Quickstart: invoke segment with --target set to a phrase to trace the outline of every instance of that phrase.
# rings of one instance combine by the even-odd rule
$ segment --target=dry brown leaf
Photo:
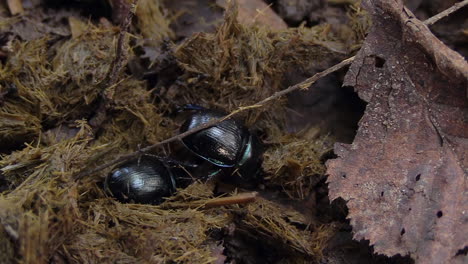
[[[352,145],[339,144],[334,147],[339,158],[328,162],[330,196],[333,200],[342,196],[347,202],[355,239],[368,239],[377,252],[390,256],[398,254],[409,255],[420,263],[467,263],[468,197],[467,177],[468,157],[468,104],[466,89],[468,85],[468,65],[462,56],[451,50],[435,37],[426,26],[403,7],[401,1],[367,1],[363,5],[373,15],[373,27],[345,78],[345,85],[353,86],[361,98],[368,102],[367,109],[359,125],[359,129]]]
[[[278,29],[276,30],[286,29],[287,25],[280,16],[277,15],[270,6],[266,4],[263,0],[237,0],[238,10],[238,18],[239,23],[246,25],[255,24],[255,23],[266,26],[272,29]],[[228,5],[229,0],[217,0],[216,3],[226,9]]]
[[[68,18],[68,22],[69,24],[72,37],[72,38],[76,38],[75,39],[82,35],[87,30],[89,26],[83,21],[75,17],[71,16],[69,17]]]
[[[23,5],[22,4],[21,0],[7,0],[7,3],[9,8],[12,15],[15,15],[24,13]]]

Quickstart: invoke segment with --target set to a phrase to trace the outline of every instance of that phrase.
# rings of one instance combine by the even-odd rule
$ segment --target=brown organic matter
[[[320,178],[314,173],[324,174],[324,166],[317,153],[312,159],[299,147],[297,161],[304,164],[296,171],[305,179],[299,182],[275,175],[254,189],[243,190],[238,186],[225,186],[215,179],[211,182],[193,181],[158,206],[120,203],[105,194],[102,184],[111,168],[104,165],[115,159],[122,161],[132,153],[140,154],[149,148],[156,155],[184,161],[184,156],[178,155],[180,150],[177,120],[172,114],[178,105],[194,103],[221,110],[242,109],[247,126],[274,140],[288,133],[282,120],[286,104],[280,103],[244,108],[254,102],[271,103],[287,93],[282,85],[286,71],[302,70],[318,63],[325,66],[309,80],[291,87],[297,90],[308,86],[337,67],[324,70],[347,55],[329,48],[327,43],[346,44],[325,26],[276,30],[256,24],[245,25],[238,22],[237,9],[232,1],[228,7],[221,25],[210,32],[198,32],[183,39],[172,23],[177,16],[172,9],[168,12],[163,2],[139,0],[135,14],[127,12],[134,9],[129,1],[113,1],[107,16],[96,13],[90,18],[80,15],[89,5],[77,0],[70,14],[65,8],[49,9],[46,1],[36,7],[37,13],[28,7],[23,20],[5,15],[8,19],[0,20],[0,85],[1,100],[0,117],[0,163],[0,262],[53,263],[209,263],[213,261],[249,259],[255,262],[263,254],[268,254],[270,260],[306,263],[318,261],[335,228],[333,223],[319,221],[312,212],[308,214],[287,203],[283,204],[269,194],[285,194],[277,189],[290,184],[292,191]],[[247,253],[224,241],[240,239],[252,240],[239,246],[255,249]],[[306,187],[303,196],[314,196],[315,192]],[[49,12],[67,19],[51,20]],[[278,19],[273,12],[264,12],[271,19]],[[42,30],[35,30],[36,21],[41,21]],[[338,64],[339,68],[349,65],[350,61]],[[201,24],[193,29],[201,31]]]
[[[239,7],[238,18],[239,23],[246,25],[253,24],[258,24],[266,26],[272,29],[281,30],[287,29],[287,26],[283,19],[276,14],[271,8],[271,7],[261,0],[238,0],[237,3]],[[217,4],[226,9],[228,5],[228,1],[224,0],[216,0]]]
[[[228,1],[214,0],[156,0],[52,1],[22,1],[24,14],[12,16],[6,1],[0,7],[0,263],[381,263],[409,263],[410,257],[391,258],[371,254],[373,249],[388,255],[408,253],[421,263],[463,261],[468,247],[457,230],[467,229],[459,212],[465,209],[465,177],[461,176],[466,164],[466,92],[466,62],[436,39],[427,28],[400,4],[368,0],[363,6],[373,14],[375,22],[363,48],[356,57],[371,24],[370,16],[357,0],[313,0],[313,8],[304,1]],[[260,181],[250,187],[215,176],[206,181],[197,178],[208,174],[214,166],[197,159],[180,141],[195,130],[177,134],[185,116],[176,109],[185,104],[195,104],[229,113],[228,118],[235,116],[262,140],[264,152]],[[184,169],[187,174],[176,176],[178,187],[176,192],[159,205],[121,203],[104,192],[104,180],[115,164],[144,154],[161,157],[175,174]],[[348,213],[344,199],[337,199],[330,206],[325,161],[335,157],[330,148],[337,140],[351,142],[357,125],[355,121],[337,121],[362,116],[364,104],[350,88],[340,89],[347,68],[353,63],[345,80],[369,104],[353,146],[341,145],[350,155],[338,151],[339,159],[329,163],[331,198],[344,197],[348,202],[351,221],[358,239],[367,237],[374,246],[351,240],[352,229],[345,218]],[[295,4],[297,12],[291,15],[306,21],[297,23],[277,13],[279,2]],[[315,100],[296,100],[309,95]],[[217,126],[222,118],[206,126]],[[293,115],[297,125],[290,125]]]
[[[360,122],[356,137],[351,145],[337,144],[334,149],[339,158],[328,162],[330,198],[343,197],[347,202],[355,239],[368,239],[377,252],[392,256],[398,254],[409,255],[420,263],[466,263],[468,257],[463,252],[468,245],[466,234],[463,230],[468,230],[467,214],[468,208],[467,184],[468,150],[468,102],[467,98],[468,76],[468,65],[462,57],[438,40],[424,23],[418,20],[398,1],[364,1],[364,6],[372,15],[373,25],[365,42],[345,78],[345,85],[353,86],[361,98],[368,103],[366,111]]]

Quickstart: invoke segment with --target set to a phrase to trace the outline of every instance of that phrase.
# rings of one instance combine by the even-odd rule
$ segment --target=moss
[[[321,253],[327,242],[334,233],[333,227],[329,225],[321,225],[317,223],[308,221],[300,214],[295,211],[266,200],[261,199],[256,202],[246,206],[245,218],[242,219],[240,228],[247,228],[249,233],[253,236],[259,236],[266,241],[274,241],[286,248],[293,249],[296,253],[291,256],[305,256],[310,259],[311,258],[320,259]],[[306,225],[307,229],[300,229],[293,225],[294,222],[301,224]]]
[[[191,90],[181,90],[187,94],[196,94],[208,102],[212,101],[225,106],[230,110],[235,107],[251,104],[282,88],[280,84],[284,73],[292,67],[299,67],[308,65],[312,61],[317,61],[329,55],[331,51],[315,42],[312,34],[306,35],[311,30],[301,29],[290,29],[283,31],[272,31],[263,27],[241,25],[236,20],[237,12],[227,12],[225,20],[216,33],[211,34],[205,33],[199,33],[186,40],[180,45],[175,48],[175,55],[181,67],[190,74],[186,78]]]
[[[154,46],[159,46],[163,40],[169,38],[173,38],[174,34],[169,26],[170,22],[167,12],[165,12],[164,7],[160,1],[142,0],[138,2],[136,12],[136,16],[138,20],[138,27],[145,41],[145,45]]]
[[[264,157],[263,167],[267,175],[266,180],[268,184],[275,185],[280,185],[285,193],[289,198],[301,200],[306,199],[312,191],[317,183],[322,179],[326,171],[326,167],[321,158],[325,152],[332,148],[327,142],[327,137],[322,137],[311,139],[305,139],[297,136],[287,135],[278,136],[274,145],[266,150]]]

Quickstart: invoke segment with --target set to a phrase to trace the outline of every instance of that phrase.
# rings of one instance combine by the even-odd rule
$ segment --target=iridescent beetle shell
[[[228,119],[213,126],[185,137],[182,140],[183,144],[191,151],[198,156],[219,167],[236,167],[241,171],[247,173],[256,173],[259,167],[261,161],[260,157],[262,152],[262,148],[257,138],[241,123],[234,119]],[[180,129],[181,133],[207,123],[214,119],[223,117],[225,114],[218,111],[206,109],[199,107],[188,117]]]
[[[162,162],[156,158],[146,156],[142,156],[141,158],[129,161],[114,169],[107,177],[104,184],[106,191],[121,202],[130,202],[148,204],[158,204],[162,202],[164,197],[172,196],[176,189],[175,182],[172,174],[169,168]]]

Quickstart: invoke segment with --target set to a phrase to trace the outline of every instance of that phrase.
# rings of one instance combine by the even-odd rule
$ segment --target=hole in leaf
[[[463,255],[465,255],[465,257],[468,253],[468,246],[467,246],[463,248],[458,250],[456,254],[456,256]]]
[[[382,68],[386,61],[384,61],[386,60],[377,56],[375,56],[375,67],[380,68]]]
[[[417,181],[419,181],[421,176],[421,174],[418,174],[415,179]]]
[[[437,217],[440,218],[443,216],[443,212],[442,211],[438,211],[437,213]]]

